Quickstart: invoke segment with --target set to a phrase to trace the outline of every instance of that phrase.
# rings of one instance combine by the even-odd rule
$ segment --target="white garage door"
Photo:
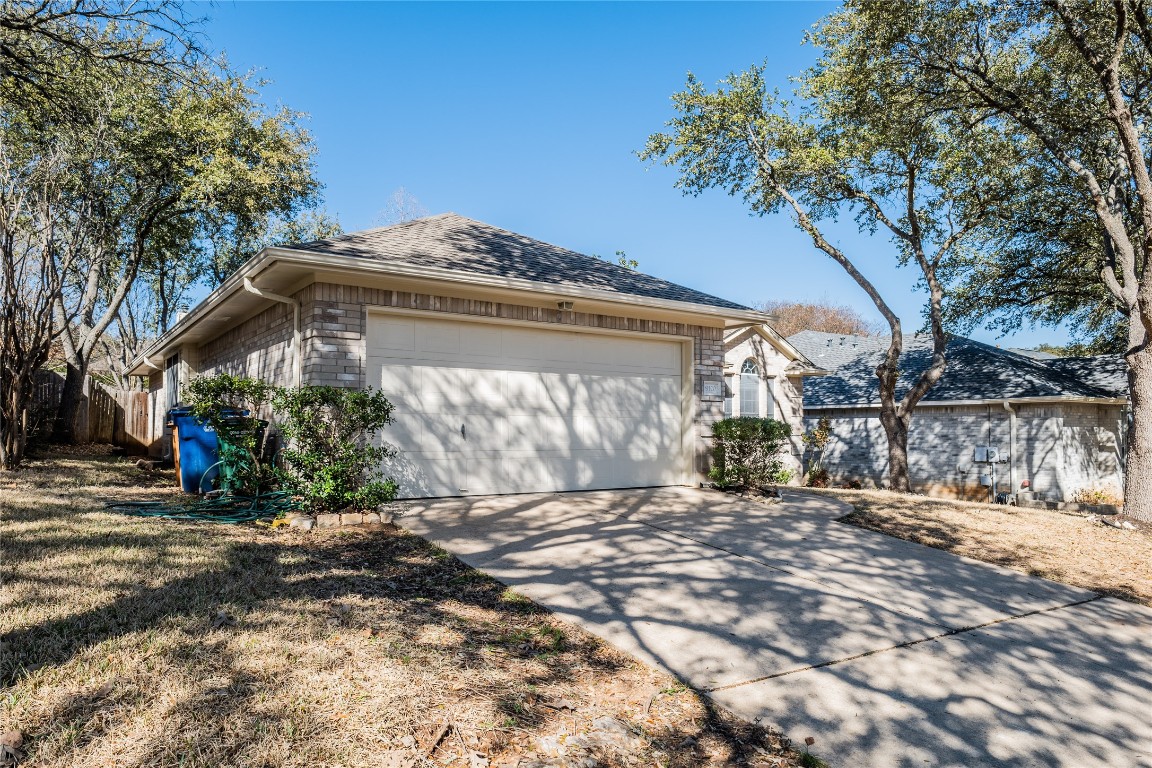
[[[435,320],[387,314],[370,314],[367,341],[367,383],[382,390],[396,406],[395,422],[385,430],[384,439],[402,451],[388,469],[398,480],[404,498],[674,485],[683,481],[681,346],[679,342],[454,320]]]

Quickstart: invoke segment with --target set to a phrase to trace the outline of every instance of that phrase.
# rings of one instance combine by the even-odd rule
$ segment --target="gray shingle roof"
[[[988,400],[1015,398],[1069,397],[1104,398],[1120,396],[1088,379],[1050,365],[1051,361],[1039,361],[963,337],[951,336],[947,345],[948,366],[940,381],[931,389],[925,401]],[[831,371],[830,375],[805,381],[804,405],[809,408],[833,405],[879,404],[876,369],[890,341],[884,336],[865,337],[804,331],[789,337],[789,341],[815,364]],[[896,395],[901,398],[931,359],[932,343],[930,335],[905,336],[905,348],[900,361],[901,374]]]
[[[1098,388],[1109,392],[1118,397],[1127,397],[1129,392],[1127,374],[1127,363],[1121,355],[1106,354],[1094,356],[1056,358],[1044,360],[1044,364],[1053,369]]]
[[[327,239],[287,246],[291,249],[417,266],[431,267],[481,275],[516,278],[554,285],[596,289],[621,294],[693,303],[729,309],[748,310],[744,306],[617,265],[451,213],[446,213],[382,228],[350,233]]]

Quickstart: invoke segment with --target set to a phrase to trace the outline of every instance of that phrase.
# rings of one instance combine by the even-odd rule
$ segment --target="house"
[[[997,490],[1010,493],[1028,484],[1040,499],[1065,502],[1079,490],[1101,490],[1119,496],[1122,489],[1122,456],[1128,408],[1121,359],[1115,357],[1036,359],[953,335],[947,343],[948,368],[914,411],[909,438],[909,467],[914,490],[934,495],[987,500],[990,489],[981,484],[995,473]],[[882,487],[887,479],[887,442],[879,420],[878,382],[874,371],[889,343],[888,337],[843,335],[804,331],[787,339],[806,357],[831,374],[809,382],[804,391],[804,416],[809,427],[825,416],[831,420],[833,435],[823,462],[834,482],[858,481],[866,487]],[[897,393],[901,398],[931,357],[931,337],[919,334],[906,338]],[[976,463],[977,447],[996,447],[1002,463]]]
[[[380,388],[397,407],[383,438],[401,451],[388,470],[399,479],[402,497],[557,491],[699,483],[708,469],[710,427],[723,413],[724,340],[731,330],[762,325],[768,316],[744,306],[451,213],[319,241],[262,250],[144,351],[131,372],[148,376],[156,413],[161,419],[191,377],[228,372],[282,384],[301,383]]]
[[[725,417],[751,416],[781,420],[792,426],[791,447],[784,466],[792,472],[796,484],[803,476],[803,445],[802,440],[804,412],[804,378],[828,374],[803,355],[799,350],[766,323],[753,326],[728,330],[724,338],[724,396],[723,413]]]

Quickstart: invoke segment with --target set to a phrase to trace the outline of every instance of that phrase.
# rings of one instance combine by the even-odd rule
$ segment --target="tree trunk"
[[[83,386],[86,373],[86,365],[81,366],[71,362],[67,364],[65,382],[62,390],[53,431],[53,438],[58,441],[71,444],[76,438],[76,420],[83,395]]]
[[[1127,355],[1132,417],[1127,434],[1124,473],[1124,496],[1125,512],[1138,519],[1152,522],[1152,350],[1142,344]]]
[[[897,492],[907,493],[911,492],[908,457],[908,431],[910,418],[900,415],[893,409],[882,408],[880,415],[880,421],[885,431],[888,447],[889,488]]]

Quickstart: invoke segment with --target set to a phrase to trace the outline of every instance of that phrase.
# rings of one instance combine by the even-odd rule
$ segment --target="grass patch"
[[[601,766],[798,765],[801,758],[780,736],[731,716],[691,689],[609,647],[419,538],[387,525],[305,533],[294,529],[169,522],[107,513],[105,500],[173,496],[175,483],[170,472],[145,473],[126,460],[73,454],[34,461],[27,471],[0,475],[0,615],[2,619],[0,731],[22,730],[30,766],[286,766],[475,765],[480,754],[494,766],[545,759],[540,739],[586,732],[599,717],[616,717],[640,735],[626,750],[596,753]]]
[[[875,490],[809,489],[803,491],[835,497],[854,505],[854,512],[842,518],[842,522],[1122,599],[1152,606],[1152,537],[1148,529],[1122,530],[1092,522],[1079,513],[959,501]]]

